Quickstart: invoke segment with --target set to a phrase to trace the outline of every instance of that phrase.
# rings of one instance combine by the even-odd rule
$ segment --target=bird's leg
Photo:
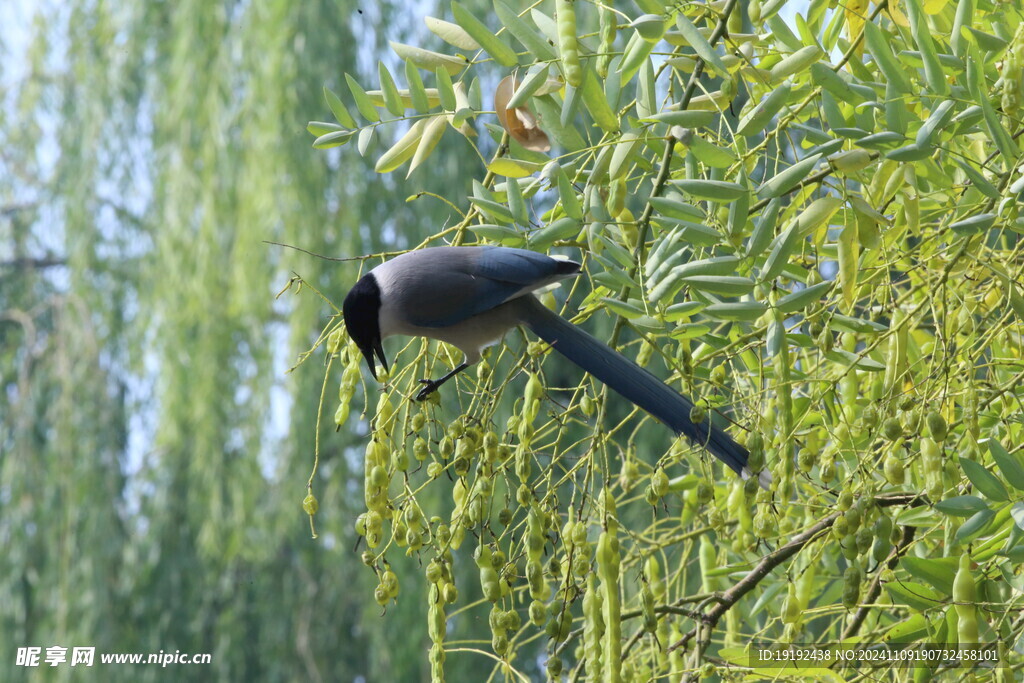
[[[419,382],[425,385],[417,394],[415,398],[416,401],[421,401],[425,399],[447,381],[463,370],[470,366],[464,362],[451,371],[442,377],[436,380],[424,379],[420,379]]]

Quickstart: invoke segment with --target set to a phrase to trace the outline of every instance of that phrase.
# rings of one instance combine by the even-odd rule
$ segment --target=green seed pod
[[[602,639],[605,631],[602,613],[602,600],[601,593],[598,589],[596,575],[590,574],[587,578],[587,583],[583,598],[583,606],[584,626],[583,641],[586,660],[587,681],[602,681],[602,664],[603,658]]]
[[[709,575],[717,566],[717,553],[714,545],[706,533],[700,537],[699,554],[699,565],[701,572],[703,591],[708,593],[715,592],[718,588],[717,579]]]
[[[695,424],[699,424],[703,422],[706,417],[706,411],[700,404],[696,404],[690,409],[689,419]]]
[[[387,589],[381,584],[374,589],[374,599],[379,606],[385,606],[390,598]]]
[[[443,574],[441,565],[435,558],[428,563],[425,572],[426,577],[429,583],[436,584],[441,580]]]
[[[555,0],[555,15],[558,38],[559,53],[566,82],[574,88],[578,88],[582,85],[583,79],[578,50],[576,16],[573,0]]]
[[[952,594],[958,619],[958,642],[962,646],[979,643],[979,628],[977,610],[977,593],[976,586],[971,569],[971,560],[969,554],[963,553],[960,558],[958,569],[954,578]]]
[[[872,430],[877,425],[878,417],[877,410],[874,405],[869,404],[861,411],[861,422],[867,430]]]
[[[654,607],[654,598],[652,590],[647,582],[642,582],[640,595],[641,599],[641,610],[643,619],[643,623],[645,630],[651,633],[656,633],[658,622]]]
[[[424,428],[426,420],[425,414],[421,412],[413,414],[411,421],[411,428],[414,432],[418,432]]]
[[[893,452],[889,452],[884,459],[883,468],[886,479],[893,485],[900,485],[904,483],[905,479],[905,470],[903,462]]]
[[[859,527],[855,535],[855,542],[858,554],[864,554],[870,549],[875,538],[873,530],[866,525]]]
[[[828,456],[819,463],[819,475],[822,482],[826,484],[833,481],[836,477],[836,469],[834,459]]]
[[[310,491],[303,500],[302,505],[303,509],[307,515],[312,516],[316,514],[318,510],[318,502],[315,496]]]
[[[593,400],[588,395],[584,394],[580,400],[579,405],[581,413],[587,417],[593,416],[594,410]]]
[[[391,570],[387,568],[381,577],[381,585],[387,590],[389,597],[393,598],[398,596],[399,590],[399,584],[397,575]]]
[[[507,653],[509,644],[508,637],[503,633],[492,635],[492,649],[496,655],[503,656]]]
[[[604,664],[607,680],[618,681],[622,679],[622,657],[621,606],[619,588],[620,557],[618,540],[613,533],[606,530],[601,533],[598,542],[597,553],[598,576],[601,580],[601,588],[603,595],[603,614],[605,625],[604,654]],[[606,488],[605,493],[606,499],[611,497]]]
[[[872,557],[877,562],[882,562],[886,560],[892,548],[891,536],[893,529],[892,521],[887,515],[881,514],[876,521],[873,530],[874,541],[872,549]]]
[[[781,619],[784,624],[794,624],[799,622],[801,614],[801,610],[797,594],[795,582],[790,581],[786,598],[784,599],[781,614]]]
[[[936,442],[940,443],[944,441],[948,432],[948,426],[945,419],[940,412],[936,410],[932,410],[927,415],[926,420],[926,424],[929,436]]]
[[[617,16],[613,11],[603,6],[599,6],[600,42],[597,59],[596,71],[601,80],[607,77],[608,69],[612,54],[613,46],[617,31]]]
[[[556,681],[559,680],[563,669],[563,663],[559,656],[550,656],[547,661],[546,668],[549,678]]]
[[[855,565],[850,565],[844,573],[844,583],[842,597],[843,604],[848,609],[852,609],[856,606],[860,599],[861,581],[861,573],[859,568]]]
[[[529,615],[531,623],[535,626],[539,627],[544,625],[547,617],[547,610],[543,602],[534,599],[529,606]]]
[[[898,419],[891,417],[883,421],[882,426],[882,433],[889,441],[896,441],[903,437],[903,428]]]

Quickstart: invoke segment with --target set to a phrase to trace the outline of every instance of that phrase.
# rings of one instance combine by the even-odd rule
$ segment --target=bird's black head
[[[372,375],[377,380],[374,353],[378,357],[384,369],[388,371],[388,363],[382,347],[379,320],[379,312],[381,304],[380,289],[372,273],[367,273],[354,285],[343,302],[343,317],[349,336],[356,344],[366,359]]]

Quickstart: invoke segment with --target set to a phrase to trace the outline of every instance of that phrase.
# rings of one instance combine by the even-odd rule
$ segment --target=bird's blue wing
[[[573,262],[557,260],[545,255],[522,249],[499,247],[479,247],[475,248],[448,248],[434,264],[442,266],[433,270],[432,281],[425,284],[418,294],[421,304],[409,309],[415,311],[410,317],[412,323],[425,327],[447,327],[494,308],[523,292],[539,287],[578,271],[579,266]]]

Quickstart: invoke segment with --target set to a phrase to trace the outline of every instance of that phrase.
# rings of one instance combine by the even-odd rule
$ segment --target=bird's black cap
[[[343,317],[349,336],[356,344],[364,356],[373,377],[377,379],[374,354],[378,357],[384,369],[388,371],[388,363],[382,347],[379,320],[379,313],[381,305],[381,296],[380,289],[372,273],[367,273],[354,285],[343,302]]]

